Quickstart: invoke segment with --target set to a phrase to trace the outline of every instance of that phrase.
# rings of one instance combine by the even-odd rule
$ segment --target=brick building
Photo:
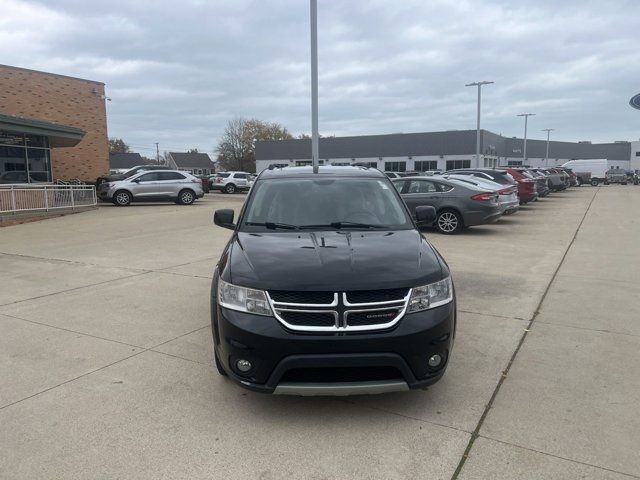
[[[104,84],[100,82],[9,66],[0,65],[0,183],[40,182],[75,178],[90,181],[109,172],[109,157]]]

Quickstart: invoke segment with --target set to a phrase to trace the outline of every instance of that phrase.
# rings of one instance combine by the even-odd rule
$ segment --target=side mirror
[[[417,206],[415,209],[415,213],[416,223],[419,225],[429,225],[436,221],[436,209],[432,206]]]
[[[220,209],[215,211],[213,219],[214,224],[221,227],[229,229],[234,230],[236,226],[233,222],[234,220],[234,210],[230,209]]]
[[[133,179],[132,182],[136,183],[140,183],[140,178],[135,178],[137,179]]]

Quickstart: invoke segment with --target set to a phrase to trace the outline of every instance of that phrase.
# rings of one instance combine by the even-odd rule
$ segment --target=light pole
[[[482,85],[493,84],[493,81],[481,81],[468,84],[464,86],[477,86],[477,127],[476,150],[476,168],[481,168],[480,161],[480,125],[481,103],[481,89]]]
[[[541,130],[547,132],[546,150],[545,159],[545,166],[548,166],[549,148],[550,132],[554,130],[555,129],[549,128]]]
[[[526,153],[527,141],[527,127],[528,117],[530,116],[534,116],[537,114],[531,113],[524,113],[522,114],[518,114],[517,116],[526,118],[525,119],[524,134],[523,155],[523,166],[526,165],[527,159]]]
[[[319,157],[318,111],[318,85],[317,30],[317,0],[310,0],[311,48],[311,83],[312,105],[312,164],[314,173],[318,173]]]

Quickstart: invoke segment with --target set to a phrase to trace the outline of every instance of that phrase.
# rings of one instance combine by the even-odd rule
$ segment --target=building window
[[[523,162],[522,160],[510,160],[507,162],[507,166],[522,166]]]
[[[330,165],[335,166],[349,166],[352,164],[350,163],[333,163]]]
[[[417,171],[423,172],[428,171],[437,170],[438,168],[437,164],[438,162],[434,160],[435,161],[415,161],[415,168],[413,168]]]
[[[288,164],[286,163],[278,163],[276,164],[271,164],[270,167],[272,166],[274,168],[283,168],[288,167]]]
[[[640,157],[640,151],[636,151],[635,154],[636,157]]]
[[[356,162],[356,165],[366,167],[373,168],[377,168],[377,162]]]
[[[385,162],[385,171],[400,172],[405,172],[406,170],[406,162],[404,161],[400,161],[396,162]]]
[[[471,167],[471,161],[469,160],[447,160],[446,163],[446,169],[447,171],[456,169],[469,168]]]
[[[48,147],[48,141],[47,137],[4,131],[0,131],[0,184],[19,183],[28,183],[51,182],[51,172],[50,151]]]

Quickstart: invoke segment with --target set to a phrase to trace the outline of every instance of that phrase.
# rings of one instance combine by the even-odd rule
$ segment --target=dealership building
[[[90,181],[109,172],[109,159],[104,84],[100,82],[4,65],[0,65],[0,183],[36,183],[75,179]]]
[[[474,168],[528,165],[539,167],[560,165],[572,159],[608,159],[612,166],[631,170],[640,169],[640,142],[621,141],[610,143],[571,142],[549,141],[549,158],[546,158],[547,141],[527,139],[527,161],[523,159],[523,138],[506,137],[481,129],[480,158],[476,160],[476,130],[451,131],[321,138],[319,144],[319,164],[324,165],[350,165],[355,163],[364,164],[385,171],[409,171],[448,170],[460,168]],[[292,139],[277,141],[256,141],[256,171],[260,172],[271,165],[282,167],[311,165],[311,139]]]

